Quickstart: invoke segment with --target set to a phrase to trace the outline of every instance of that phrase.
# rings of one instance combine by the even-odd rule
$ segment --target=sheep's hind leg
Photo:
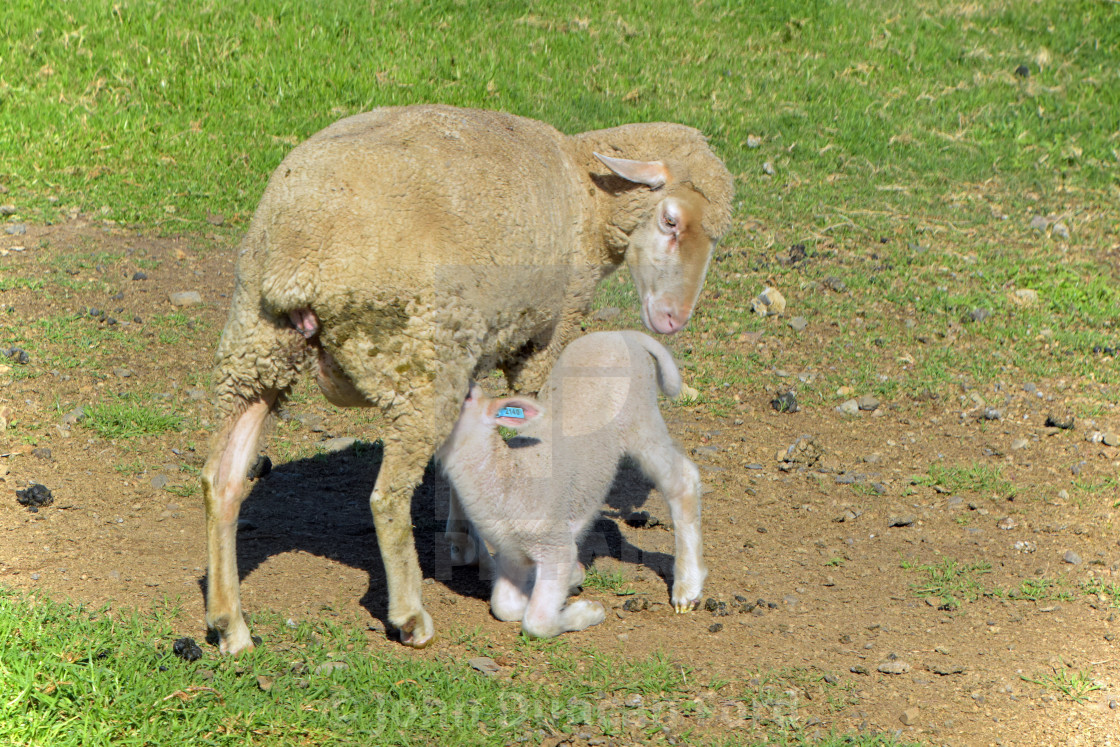
[[[689,612],[699,606],[703,586],[707,573],[702,557],[702,544],[700,519],[701,511],[700,499],[702,488],[698,468],[672,443],[666,430],[663,437],[648,440],[643,449],[633,452],[645,474],[652,479],[669,507],[674,526],[675,544],[674,577],[671,599],[675,611],[679,613]]]
[[[262,394],[245,408],[230,417],[212,443],[209,457],[203,471],[202,484],[207,520],[208,560],[206,600],[208,627],[219,634],[221,653],[235,654],[254,646],[241,609],[236,550],[236,528],[241,504],[247,489],[247,475],[252,459],[256,456],[260,435],[267,417],[277,398],[275,391]]]

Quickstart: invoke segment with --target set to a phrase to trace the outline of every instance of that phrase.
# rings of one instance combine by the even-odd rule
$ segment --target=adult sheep
[[[655,333],[675,333],[688,321],[704,280],[713,247],[730,226],[733,183],[727,170],[697,130],[672,123],[632,124],[568,137],[544,123],[496,112],[436,106],[381,109],[342,119],[295,148],[273,173],[239,250],[235,292],[217,353],[215,387],[223,421],[212,442],[202,477],[208,536],[207,625],[220,635],[222,653],[236,653],[254,646],[241,609],[235,542],[237,519],[264,422],[302,371],[316,364],[318,383],[328,401],[341,406],[379,406],[384,412],[383,457],[370,502],[389,591],[388,617],[408,646],[426,646],[435,632],[421,601],[421,575],[411,529],[410,502],[430,459],[452,430],[470,379],[499,367],[514,390],[538,391],[558,354],[579,329],[597,282],[625,261],[634,277],[644,325]]]

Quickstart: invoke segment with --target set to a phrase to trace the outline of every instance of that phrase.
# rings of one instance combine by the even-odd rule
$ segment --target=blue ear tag
[[[507,406],[500,409],[497,413],[497,417],[510,417],[524,419],[524,412],[522,408],[510,406]]]

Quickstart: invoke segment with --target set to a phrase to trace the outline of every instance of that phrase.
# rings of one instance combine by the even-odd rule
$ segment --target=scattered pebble
[[[262,691],[267,692],[271,690],[274,683],[273,678],[267,675],[259,675],[257,678],[257,682],[258,688]]]
[[[1068,564],[1075,565],[1081,565],[1082,560],[1079,554],[1071,550],[1067,550],[1063,555],[1063,561]]]
[[[183,660],[189,662],[193,662],[203,658],[203,652],[193,638],[187,637],[183,637],[173,642],[173,651],[174,655]]]
[[[158,474],[150,479],[150,484],[153,489],[158,490],[164,489],[170,482],[169,478],[166,475]]]
[[[1044,231],[1050,226],[1050,219],[1044,216],[1037,215],[1032,217],[1029,224],[1032,229]]]
[[[746,142],[747,147],[751,149],[755,149],[761,146],[761,138],[755,135],[748,135]]]
[[[894,516],[889,517],[888,527],[905,527],[913,525],[917,520],[916,516],[912,514],[906,514],[908,515]]]
[[[640,596],[627,599],[622,606],[623,610],[627,612],[638,612],[647,610],[649,607],[649,602],[648,597]]]
[[[799,412],[800,408],[794,391],[788,391],[779,395],[771,401],[772,408],[778,412],[783,413],[794,413]]]
[[[1014,543],[1014,549],[1019,552],[1027,554],[1035,552],[1037,547],[1032,541],[1021,540]]]
[[[18,212],[17,208],[13,205],[9,204],[0,205],[0,216],[9,216],[14,215]]]
[[[143,271],[138,271],[133,274],[132,279],[134,281],[140,281],[148,279],[148,276]]]
[[[1063,240],[1069,240],[1070,234],[1068,227],[1062,222],[1056,222],[1052,228],[1052,234]]]
[[[708,630],[712,633],[720,633],[723,629],[723,623],[714,623],[709,626]]]
[[[919,717],[919,708],[907,708],[899,715],[899,721],[906,726],[911,726],[917,724]]]
[[[786,300],[782,294],[776,289],[772,287],[767,287],[756,297],[751,302],[751,307],[753,312],[761,316],[781,315],[785,312],[786,306]]]
[[[20,223],[14,223],[9,225],[5,226],[5,233],[8,235],[23,235],[27,233],[27,228],[26,224]]]
[[[857,415],[860,410],[858,400],[854,399],[850,399],[842,403],[836,409],[837,412],[847,415]]]
[[[350,448],[356,444],[358,439],[354,437],[335,437],[323,441],[319,443],[319,447],[327,453],[334,453],[344,451]]]
[[[763,165],[763,170],[765,174],[772,176],[776,173],[774,165],[770,161],[766,161]]]
[[[1032,306],[1037,304],[1040,299],[1039,293],[1035,290],[1026,288],[1019,288],[1009,294],[1009,298],[1013,304],[1020,306]]]
[[[1002,413],[997,408],[989,407],[984,407],[977,416],[979,420],[993,421],[1002,419]]]
[[[1066,430],[1074,428],[1075,422],[1075,416],[1071,413],[1049,413],[1045,422],[1045,427],[1053,427]]]
[[[824,287],[837,293],[843,293],[847,291],[847,287],[845,282],[837,276],[831,275],[824,279],[822,283]]]
[[[963,321],[980,323],[985,321],[991,317],[991,311],[985,308],[977,308],[970,311],[965,317]]]
[[[614,320],[621,314],[621,310],[617,307],[610,306],[598,310],[591,316],[594,321],[608,322]]]
[[[911,668],[911,664],[899,659],[889,659],[878,665],[877,670],[882,673],[895,675],[902,674],[909,672]]]
[[[868,668],[862,665],[857,665],[851,666],[849,672],[856,674],[865,675],[869,674]]]
[[[880,403],[878,399],[872,395],[863,395],[857,399],[857,406],[859,410],[866,411],[874,411],[879,407]]]
[[[475,657],[468,661],[469,666],[485,675],[490,676],[497,674],[500,670],[500,666],[490,657]]]
[[[802,332],[808,325],[807,321],[804,317],[798,316],[789,320],[788,325],[796,332]]]
[[[1014,451],[1025,449],[1029,444],[1028,440],[1023,438],[1014,439],[1011,445],[1011,449]]]
[[[183,291],[169,294],[168,299],[172,306],[181,307],[185,307],[197,305],[202,303],[202,298],[200,293],[196,291]]]
[[[1120,434],[1112,431],[1108,431],[1103,434],[1102,441],[1105,445],[1115,447],[1120,445]]]

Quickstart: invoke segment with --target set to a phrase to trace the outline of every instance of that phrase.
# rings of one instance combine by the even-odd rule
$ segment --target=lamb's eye
[[[667,216],[664,219],[665,225],[671,228],[676,227],[677,223],[675,219],[671,217]]]

